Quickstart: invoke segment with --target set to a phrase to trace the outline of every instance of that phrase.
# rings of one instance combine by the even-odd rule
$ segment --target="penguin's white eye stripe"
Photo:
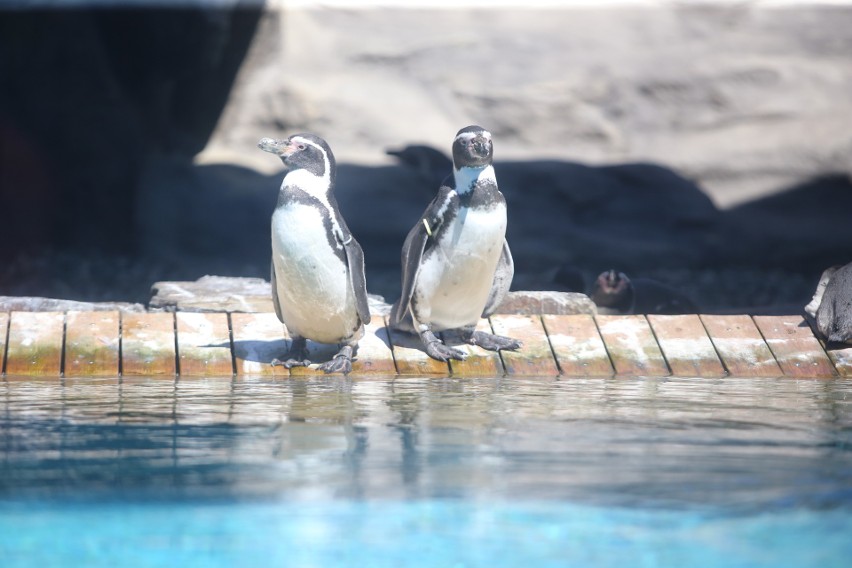
[[[326,153],[321,146],[309,140],[300,137],[296,137],[292,139],[292,141],[302,146],[309,145],[319,150],[324,154]]]
[[[481,135],[490,139],[492,136],[490,132],[486,131],[479,132],[468,132],[460,134],[456,137],[456,140],[470,140],[477,137]]]

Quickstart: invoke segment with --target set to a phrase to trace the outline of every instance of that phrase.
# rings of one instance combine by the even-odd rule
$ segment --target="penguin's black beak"
[[[261,150],[275,154],[283,158],[291,154],[295,149],[288,139],[281,139],[263,138],[259,141],[258,146]]]

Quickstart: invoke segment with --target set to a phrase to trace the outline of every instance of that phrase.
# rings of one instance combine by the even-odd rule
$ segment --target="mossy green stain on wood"
[[[178,312],[174,315],[176,319],[179,361],[179,375],[184,376],[229,376],[233,374],[233,365],[228,318],[227,313],[210,313]]]
[[[117,376],[119,372],[120,320],[119,311],[111,312],[67,312],[66,317],[65,363],[65,376]]]
[[[121,320],[122,336],[122,375],[176,375],[174,313],[134,313],[132,314],[122,314]]]
[[[10,316],[6,366],[7,375],[30,375],[61,376],[62,350],[65,314],[60,312],[12,312]]]

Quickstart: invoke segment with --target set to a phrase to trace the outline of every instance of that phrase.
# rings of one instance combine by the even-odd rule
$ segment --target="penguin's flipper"
[[[363,251],[359,244],[351,234],[338,236],[345,237],[340,239],[343,246],[347,260],[349,279],[355,296],[357,313],[363,324],[368,324],[371,319],[368,302],[365,271],[365,263]]]
[[[505,296],[509,291],[513,279],[514,271],[514,265],[512,255],[507,242],[504,238],[502,253],[497,265],[490,293],[483,312],[482,317],[486,318],[493,314],[496,309],[502,302]]]
[[[271,264],[271,274],[270,278],[272,297],[273,304],[275,312],[279,320],[283,323],[284,319],[283,318],[282,311],[279,302],[277,288],[277,281],[274,260]]]
[[[394,305],[390,317],[390,326],[395,327],[408,316],[410,304],[428,237],[424,224],[420,221],[409,233],[403,245],[401,254],[402,274],[402,290],[400,299]]]
[[[390,322],[391,327],[400,328],[410,327],[403,322],[409,314],[410,304],[414,291],[423,257],[430,239],[435,242],[439,230],[443,222],[443,217],[451,197],[450,193],[452,189],[444,184],[418,221],[408,234],[403,245],[401,253],[402,279],[402,290],[400,299],[395,303],[391,311]]]

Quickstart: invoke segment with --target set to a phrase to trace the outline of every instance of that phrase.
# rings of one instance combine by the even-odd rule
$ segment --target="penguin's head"
[[[286,139],[280,139],[264,138],[259,141],[258,146],[261,150],[278,155],[290,171],[304,169],[320,177],[327,175],[326,167],[333,169],[335,162],[333,154],[327,142],[318,136],[307,133],[293,135]]]
[[[630,308],[633,303],[633,287],[631,281],[624,273],[613,270],[609,270],[600,274],[595,281],[590,297],[594,301],[596,305],[606,307],[625,310]]]
[[[457,134],[452,145],[453,163],[457,170],[464,167],[481,168],[492,164],[493,154],[492,134],[480,126],[472,125],[461,129]]]

